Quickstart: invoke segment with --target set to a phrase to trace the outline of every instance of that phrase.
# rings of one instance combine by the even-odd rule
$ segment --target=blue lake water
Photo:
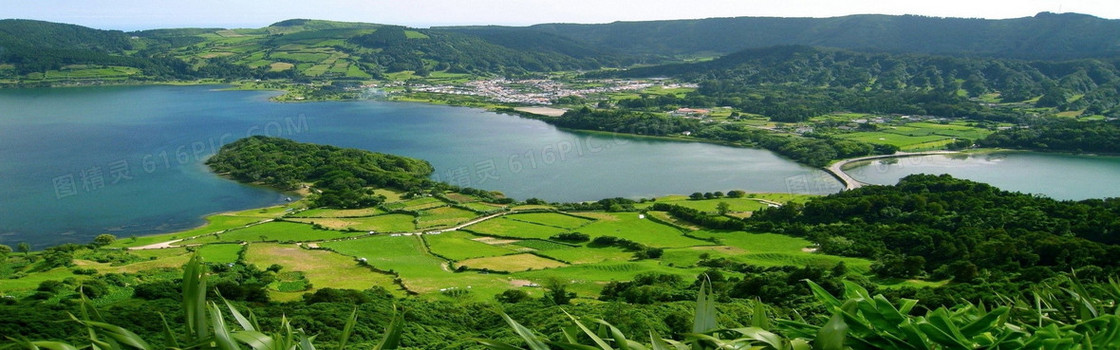
[[[833,193],[841,188],[838,182],[822,171],[794,163],[765,150],[566,132],[539,121],[466,108],[372,101],[343,102],[275,103],[267,101],[274,92],[216,91],[214,87],[152,86],[0,90],[0,244],[30,243],[39,248],[66,242],[88,242],[99,233],[112,233],[121,237],[179,230],[200,225],[205,214],[279,204],[286,196],[267,189],[243,185],[212,175],[202,162],[222,145],[248,135],[267,135],[421,158],[434,164],[436,179],[463,186],[497,190],[517,199],[536,197],[551,201],[585,201],[617,196],[632,198],[738,189],[759,192]]]
[[[1120,157],[1089,156],[1024,152],[998,152],[964,155],[936,155],[869,161],[856,164],[846,171],[856,180],[867,183],[888,185],[897,183],[898,179],[913,174],[925,173],[932,174],[948,174],[952,176],[991,184],[1005,190],[1042,195],[1061,200],[1078,200],[1092,198],[1120,197],[1120,186],[1115,185],[1120,178]]]

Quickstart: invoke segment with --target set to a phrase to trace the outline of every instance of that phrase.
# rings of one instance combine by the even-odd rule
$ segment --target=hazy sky
[[[854,14],[912,14],[947,17],[1013,18],[1031,16],[1039,12],[1078,12],[1111,19],[1120,18],[1120,1],[1114,0],[937,0],[933,1],[891,0],[389,0],[271,0],[267,1],[218,0],[5,0],[0,9],[0,18],[22,18],[79,24],[96,28],[129,30],[178,27],[261,27],[284,19],[303,18],[395,24],[419,27],[474,24],[524,25],[543,23],[604,23],[618,21],[750,16],[827,17]]]

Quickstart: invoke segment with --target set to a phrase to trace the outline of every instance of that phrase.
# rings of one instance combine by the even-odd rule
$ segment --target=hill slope
[[[1108,20],[1086,15],[1041,13],[1033,17],[999,20],[924,17],[918,16],[857,15],[827,18],[792,18],[750,17],[638,22],[619,22],[593,25],[571,24],[546,24],[533,26],[525,29],[557,34],[603,47],[648,54],[666,54],[729,53],[744,49],[782,45],[805,45],[879,51],[1032,59],[1061,59],[1110,56],[1120,54],[1120,20]]]

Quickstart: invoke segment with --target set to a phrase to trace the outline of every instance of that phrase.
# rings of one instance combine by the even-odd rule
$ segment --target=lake
[[[216,91],[214,86],[149,86],[0,90],[0,244],[30,243],[37,248],[68,242],[86,243],[102,232],[122,237],[180,230],[199,225],[206,214],[265,206],[284,202],[285,196],[272,190],[239,184],[211,174],[202,162],[224,144],[249,135],[279,136],[301,141],[357,148],[424,159],[436,167],[432,178],[457,185],[500,191],[516,199],[539,198],[551,201],[585,201],[611,197],[635,198],[738,189],[756,192],[834,193],[841,188],[840,183],[819,169],[802,166],[764,150],[563,131],[540,121],[467,108],[377,101],[281,103],[267,101],[275,92],[243,91]]]
[[[991,184],[1005,190],[1037,194],[1060,200],[1078,200],[1092,198],[1120,197],[1120,186],[1115,185],[1120,178],[1120,157],[1085,156],[1026,152],[996,152],[988,153],[949,155],[935,155],[888,159],[854,163],[846,172],[858,181],[874,184],[895,184],[899,179],[908,175],[921,173],[938,174],[949,174],[955,177]]]

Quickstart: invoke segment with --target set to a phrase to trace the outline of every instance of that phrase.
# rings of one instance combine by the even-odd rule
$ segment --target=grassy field
[[[581,228],[578,231],[594,237],[601,236],[612,236],[626,239],[644,244],[649,246],[662,248],[695,246],[702,245],[710,245],[710,243],[686,237],[680,230],[645,219],[639,218],[638,213],[626,212],[628,213],[602,213],[605,219],[597,221]]]
[[[555,227],[569,230],[578,228],[593,222],[593,220],[586,219],[569,215],[556,213],[523,213],[521,214],[514,214],[506,216],[507,219],[542,225]]]
[[[637,206],[643,207],[647,207],[651,206],[655,203],[664,203],[682,206],[711,213],[716,213],[719,203],[728,203],[731,212],[740,212],[757,211],[768,206],[764,203],[752,198],[727,198],[696,200],[692,200],[682,196],[674,196],[659,199],[655,202],[642,203]]]
[[[510,248],[506,245],[496,245],[488,244],[475,240],[479,237],[465,232],[455,231],[434,235],[425,235],[421,237],[428,243],[432,253],[454,260],[462,260],[481,257],[499,256],[513,253],[517,251]]]
[[[363,217],[331,218],[292,218],[288,220],[304,223],[320,225],[324,227],[336,230],[348,230],[386,232],[411,232],[416,231],[415,219],[413,216],[404,214],[386,214],[377,216]]]
[[[356,234],[337,231],[316,229],[308,224],[292,222],[269,222],[266,223],[229,231],[218,235],[210,235],[180,242],[182,244],[191,244],[221,242],[255,242],[264,241],[295,242],[315,241],[341,238],[355,235]]]
[[[721,232],[702,230],[693,232],[695,236],[705,238],[716,238],[721,242],[721,246],[707,249],[683,249],[666,251],[663,260],[679,266],[691,266],[700,260],[700,255],[707,252],[709,256],[723,256],[742,262],[763,266],[804,266],[809,265],[831,267],[842,261],[853,271],[861,273],[869,271],[871,261],[863,259],[843,257],[814,253],[811,242],[801,238],[769,233]]]
[[[335,218],[358,217],[364,217],[377,215],[385,213],[384,211],[378,208],[346,209],[332,209],[320,208],[307,210],[291,215],[291,217],[314,218]]]
[[[417,219],[417,228],[422,229],[441,227],[448,227],[468,221],[478,216],[475,212],[452,207],[439,207],[437,208],[422,211]]]
[[[532,254],[515,254],[501,256],[487,257],[471,259],[458,262],[457,265],[475,269],[486,269],[495,271],[514,272],[545,269],[566,266],[568,265],[558,261],[540,257]]]
[[[423,197],[415,199],[398,202],[389,203],[384,205],[388,210],[404,210],[415,211],[429,209],[446,205],[448,204],[437,198],[431,197]]]
[[[323,288],[367,289],[374,286],[381,286],[399,295],[403,295],[393,284],[391,276],[373,272],[367,268],[359,266],[353,258],[323,250],[313,250],[303,249],[293,245],[287,245],[267,243],[255,243],[249,245],[245,261],[263,268],[277,263],[285,268],[281,271],[300,271],[313,286],[312,291]],[[273,299],[281,301],[296,300],[306,292],[288,293],[272,291],[270,295]]]
[[[185,231],[173,233],[129,238],[120,238],[108,246],[118,248],[143,246],[175,239],[191,237],[199,235],[217,232],[229,229],[242,227],[248,224],[255,223],[263,220],[262,218],[222,214],[208,217],[206,225],[193,229]]]
[[[215,263],[233,263],[239,260],[239,253],[243,247],[238,244],[209,244],[200,247],[196,250],[198,254],[203,257],[204,261]]]
[[[632,260],[633,253],[624,251],[622,248],[616,247],[592,248],[583,247],[579,248],[569,247],[565,247],[561,249],[552,249],[538,250],[537,254],[574,264],[589,264],[605,262],[622,262]]]
[[[466,227],[466,229],[483,234],[490,234],[505,237],[526,238],[547,239],[551,236],[568,231],[566,229],[514,220],[507,217],[503,217],[485,221],[472,225]]]
[[[478,202],[474,202],[470,203],[465,203],[460,205],[480,213],[490,212],[495,210],[499,210],[505,208],[505,207],[501,205],[488,203]]]
[[[886,144],[898,146],[901,150],[908,151],[935,149],[940,149],[954,140],[962,138],[973,140],[982,139],[993,132],[989,130],[960,123],[944,124],[921,122],[916,122],[898,126],[885,126],[876,131],[859,132],[837,135],[843,138],[876,144]]]
[[[384,270],[390,270],[399,274],[403,284],[413,291],[424,294],[438,294],[441,289],[470,287],[476,291],[477,296],[488,298],[508,288],[509,283],[496,275],[484,275],[473,273],[452,273],[444,260],[426,253],[419,236],[392,237],[386,236],[375,236],[352,241],[327,243],[322,245],[346,255],[366,258],[371,266]]]

